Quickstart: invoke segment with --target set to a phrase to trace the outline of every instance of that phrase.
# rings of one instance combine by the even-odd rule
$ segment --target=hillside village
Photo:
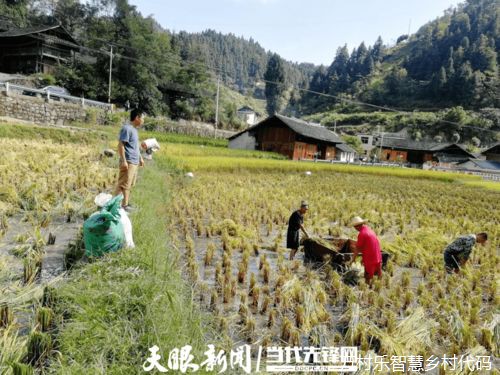
[[[444,11],[442,15],[387,43],[374,33],[374,45],[363,42],[349,51],[347,44],[333,47],[331,65],[289,61],[252,39],[210,29],[198,32],[176,31],[128,0],[80,1],[76,0],[0,1],[0,205],[0,375],[60,374],[216,373],[373,373],[486,374],[498,372],[500,345],[498,274],[500,242],[500,53],[500,0],[468,0]],[[255,7],[270,10],[279,2],[255,2]],[[177,2],[167,7],[169,12],[190,5]],[[234,2],[233,9],[244,9],[244,2]]]

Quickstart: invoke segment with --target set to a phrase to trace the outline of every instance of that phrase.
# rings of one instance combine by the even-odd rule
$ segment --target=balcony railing
[[[108,103],[87,99],[83,97],[78,97],[41,90],[19,85],[11,84],[7,82],[0,82],[0,91],[3,91],[7,93],[12,93],[20,95],[33,96],[49,99],[57,100],[61,102],[65,102],[79,105],[84,106],[95,107],[100,108],[106,110],[112,110],[113,105]]]

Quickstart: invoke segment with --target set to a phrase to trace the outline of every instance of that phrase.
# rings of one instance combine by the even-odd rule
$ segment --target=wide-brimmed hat
[[[356,226],[361,225],[366,223],[367,221],[358,216],[357,216],[353,218],[351,222],[351,226]]]
[[[309,208],[309,205],[307,201],[303,200],[302,202],[301,200],[301,209],[302,207]]]

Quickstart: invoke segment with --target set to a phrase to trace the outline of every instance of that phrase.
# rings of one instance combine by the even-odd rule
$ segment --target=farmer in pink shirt
[[[354,262],[361,251],[363,264],[365,269],[365,280],[367,284],[371,286],[374,274],[381,278],[382,274],[382,257],[380,243],[376,235],[370,227],[366,225],[366,221],[359,217],[355,217],[352,222],[352,226],[359,232],[355,249],[353,253],[353,258],[352,262]]]

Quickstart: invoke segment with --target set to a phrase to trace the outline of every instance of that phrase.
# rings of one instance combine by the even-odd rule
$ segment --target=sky
[[[200,32],[209,29],[253,39],[266,49],[277,53],[284,58],[291,61],[330,65],[338,47],[347,44],[350,50],[364,41],[367,45],[372,45],[378,36],[382,36],[385,43],[394,43],[398,36],[415,31],[425,23],[440,16],[451,6],[455,6],[461,1],[451,0],[129,0],[145,16],[152,15],[164,28],[174,31]]]

